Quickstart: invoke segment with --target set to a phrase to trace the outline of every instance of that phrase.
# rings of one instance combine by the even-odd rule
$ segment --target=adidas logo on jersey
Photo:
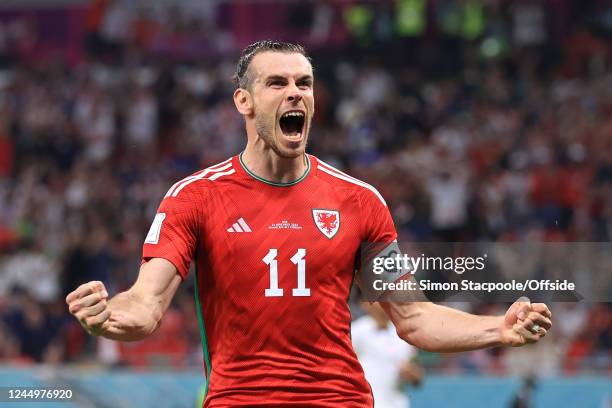
[[[231,233],[238,232],[236,233],[248,232],[252,232],[251,228],[248,225],[242,217],[240,218],[239,218],[237,222],[233,224],[230,228],[226,230]]]

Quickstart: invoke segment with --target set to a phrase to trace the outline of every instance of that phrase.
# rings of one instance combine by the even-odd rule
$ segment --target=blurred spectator
[[[42,362],[57,363],[63,360],[63,347],[59,335],[62,327],[61,318],[45,311],[42,304],[30,296],[26,291],[16,289],[12,292],[13,302],[8,309],[3,319],[10,334],[19,340],[18,350],[21,356],[36,362]],[[10,335],[5,344],[5,350],[9,357],[16,351]]]
[[[409,384],[417,387],[423,382],[423,371],[416,360],[416,349],[399,338],[395,328],[382,308],[378,303],[363,302],[361,306],[367,314],[357,319],[351,324],[351,338],[355,351],[364,370],[366,378],[372,389],[373,396],[378,405],[389,408],[399,408],[409,406],[409,401],[403,389]]]
[[[59,277],[58,265],[54,262],[30,241],[25,241],[17,250],[14,254],[5,258],[0,271],[1,282],[0,285],[0,295],[7,295],[13,287],[18,286],[24,288],[28,287],[28,292],[34,297],[33,301],[44,302],[48,302],[60,298]]]
[[[157,150],[157,139],[156,141],[158,117],[157,103],[151,91],[143,84],[137,84],[135,89],[133,98],[127,107],[126,128],[126,142],[130,148],[135,147],[137,153],[147,154],[150,155]],[[144,78],[139,81],[148,81]]]

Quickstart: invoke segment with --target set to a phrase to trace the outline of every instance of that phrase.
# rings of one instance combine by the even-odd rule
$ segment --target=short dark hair
[[[292,43],[269,40],[260,40],[244,48],[238,61],[235,73],[233,79],[239,88],[247,89],[250,84],[251,78],[249,78],[248,71],[249,66],[254,56],[261,52],[270,51],[286,53],[298,53],[307,58],[310,63],[311,60],[306,53],[305,49],[301,45]]]

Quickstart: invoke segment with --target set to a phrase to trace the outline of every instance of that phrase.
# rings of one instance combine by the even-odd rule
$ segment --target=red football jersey
[[[186,278],[192,259],[196,266],[198,312],[202,331],[207,387],[206,407],[245,405],[266,407],[293,405],[328,407],[369,407],[373,405],[371,391],[351,344],[350,333],[351,316],[347,302],[362,242],[391,242],[396,239],[395,229],[385,201],[373,187],[341,172],[307,154],[308,170],[300,179],[288,184],[271,183],[249,172],[238,156],[194,174],[174,184],[163,199],[143,247],[143,259],[164,258],[173,263],[182,277]]]

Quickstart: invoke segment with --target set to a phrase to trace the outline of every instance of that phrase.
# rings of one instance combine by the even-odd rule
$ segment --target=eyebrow
[[[311,83],[315,80],[314,79],[312,75],[311,75],[305,75],[301,77],[296,81],[299,82],[307,81]]]
[[[271,81],[287,81],[286,77],[281,75],[269,75],[265,80],[266,84],[267,83]],[[299,77],[296,81],[297,83],[306,81],[313,82],[314,79],[312,75],[306,75]]]

